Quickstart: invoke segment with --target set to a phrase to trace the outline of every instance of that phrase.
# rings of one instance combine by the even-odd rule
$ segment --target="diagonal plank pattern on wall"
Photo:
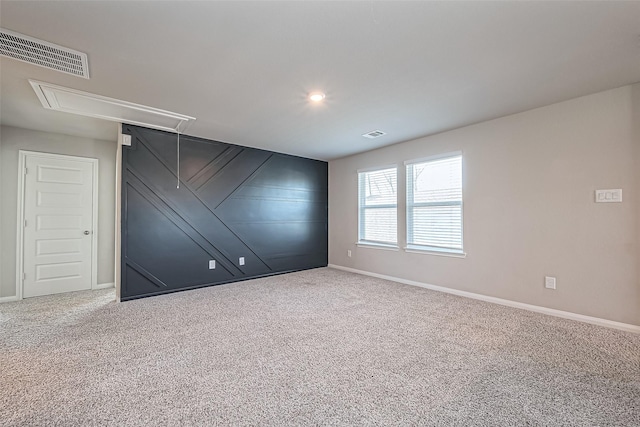
[[[327,266],[327,163],[187,136],[180,137],[180,188],[177,188],[177,137],[173,134],[124,124],[123,132],[132,136],[132,145],[123,149],[121,296],[123,300],[286,272],[318,267]],[[208,268],[210,260],[215,260],[215,269]]]

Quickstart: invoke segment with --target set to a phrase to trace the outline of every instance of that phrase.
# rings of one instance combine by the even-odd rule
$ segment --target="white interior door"
[[[93,159],[72,158],[64,156],[27,154],[25,159],[24,198],[23,265],[24,269],[23,284],[23,298],[73,291],[92,289],[92,280],[93,240],[95,236],[93,231],[94,217],[94,168],[97,168],[97,161]]]

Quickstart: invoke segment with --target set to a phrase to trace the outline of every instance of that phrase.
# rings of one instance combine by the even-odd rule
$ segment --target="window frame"
[[[380,166],[362,169],[357,169],[358,217],[358,237],[356,245],[360,247],[368,247],[380,249],[394,250],[398,250],[398,198],[399,194],[398,187],[398,178],[399,169],[397,164]],[[365,174],[378,171],[388,170],[389,169],[394,169],[396,174],[396,197],[395,204],[389,204],[370,206],[365,206],[361,203],[364,198],[362,197],[363,181]],[[370,240],[364,239],[365,231],[364,212],[368,209],[388,209],[395,208],[395,216],[396,228],[395,232],[396,238],[396,242],[389,242]]]
[[[461,151],[449,152],[427,157],[409,160],[404,162],[405,168],[406,218],[406,245],[403,250],[412,253],[426,253],[434,255],[438,255],[458,257],[466,257],[466,253],[464,250],[464,158],[462,150]],[[415,165],[453,158],[460,157],[461,167],[461,199],[459,202],[455,201],[439,202],[414,202],[413,181],[413,173],[410,173],[410,169]],[[432,207],[434,206],[460,206],[460,217],[461,247],[459,248],[418,244],[412,243],[412,238],[414,226],[413,216],[415,207]]]

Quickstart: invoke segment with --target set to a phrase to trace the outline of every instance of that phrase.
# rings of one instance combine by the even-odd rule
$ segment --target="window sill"
[[[389,245],[385,244],[368,242],[363,241],[359,241],[355,243],[359,247],[387,250],[394,251],[399,251],[399,247],[394,245]]]
[[[405,252],[410,253],[416,253],[432,255],[449,257],[462,258],[466,258],[466,253],[462,251],[458,250],[448,249],[426,248],[415,246],[408,246],[404,248]]]

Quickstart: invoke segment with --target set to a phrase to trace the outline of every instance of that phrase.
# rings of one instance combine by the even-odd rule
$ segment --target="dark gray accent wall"
[[[327,163],[214,141],[180,135],[180,189],[177,188],[177,135],[170,133],[133,126],[123,125],[123,132],[132,136],[132,146],[123,148],[122,207],[122,258],[121,299],[125,300],[198,287],[220,284],[268,275],[326,266],[328,261],[327,226]],[[216,269],[209,269],[209,260],[216,260]],[[244,257],[245,265],[240,265],[239,258]]]

